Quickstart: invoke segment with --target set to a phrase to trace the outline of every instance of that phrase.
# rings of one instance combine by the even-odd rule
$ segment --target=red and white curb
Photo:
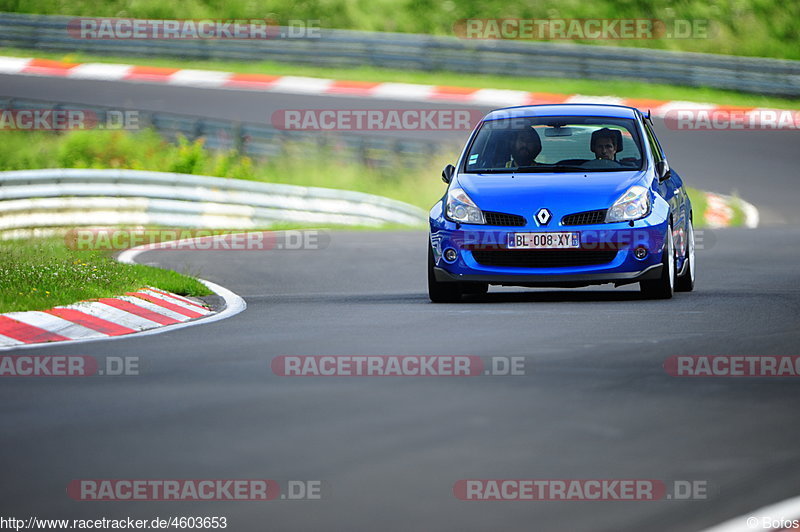
[[[739,198],[707,192],[704,193],[707,202],[707,206],[703,215],[706,225],[711,228],[720,228],[730,226],[734,215],[734,210],[736,206],[743,212],[744,218],[744,226],[750,228],[755,228],[759,225],[760,217],[758,209],[753,205]]]
[[[96,341],[136,333],[136,336],[160,333],[194,325],[205,324],[230,317],[245,310],[247,304],[241,297],[227,289],[209,281],[198,279],[225,302],[224,308],[216,313],[200,302],[154,288],[147,288],[121,296],[82,302],[41,311],[10,312],[0,315],[0,350],[29,348],[56,343]],[[143,246],[124,251],[116,258],[121,262],[133,264],[136,255],[153,248]]]
[[[57,307],[43,311],[10,312],[0,315],[0,347],[9,347],[27,344],[119,336],[162,326],[175,324],[209,315],[212,311],[203,305],[170,293],[150,288],[118,297],[79,302],[71,305]]]
[[[337,95],[354,97],[423,102],[447,102],[459,104],[502,107],[539,104],[580,103],[599,103],[623,105],[651,110],[653,115],[663,117],[669,110],[725,110],[749,112],[762,112],[768,109],[750,107],[724,106],[692,102],[604,96],[595,96],[499,89],[428,85],[390,82],[365,82],[293,76],[279,76],[190,69],[183,69],[103,63],[70,63],[47,59],[0,56],[0,74],[51,76],[74,79],[135,82],[222,89],[231,89],[311,95]]]

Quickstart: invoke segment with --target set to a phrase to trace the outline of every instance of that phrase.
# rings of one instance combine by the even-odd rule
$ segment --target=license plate
[[[576,232],[545,232],[543,233],[509,233],[507,243],[508,249],[559,249],[580,248],[580,233]]]

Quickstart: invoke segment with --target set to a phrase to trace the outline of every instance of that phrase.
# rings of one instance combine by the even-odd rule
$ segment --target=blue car
[[[448,185],[445,195],[431,208],[428,271],[429,297],[434,302],[458,302],[466,294],[486,294],[489,285],[533,287],[575,287],[611,283],[617,286],[638,282],[644,298],[670,299],[675,291],[692,291],[695,281],[695,263],[692,206],[679,174],[668,164],[649,117],[635,108],[613,105],[563,104],[515,107],[496,110],[486,115],[473,131],[457,163],[445,167],[441,177]]]

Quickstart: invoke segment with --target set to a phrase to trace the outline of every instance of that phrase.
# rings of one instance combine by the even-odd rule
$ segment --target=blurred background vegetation
[[[674,50],[795,59],[800,59],[800,1],[756,0],[526,0],[515,2],[504,0],[186,0],[175,2],[156,0],[0,0],[0,11],[45,14],[173,19],[219,18],[226,19],[271,19],[287,25],[291,20],[319,19],[321,28],[331,28],[445,35],[454,35],[453,26],[459,19],[474,18],[573,19],[578,18],[614,19],[707,20],[709,30],[707,38],[589,41],[573,41],[578,43],[644,47]]]

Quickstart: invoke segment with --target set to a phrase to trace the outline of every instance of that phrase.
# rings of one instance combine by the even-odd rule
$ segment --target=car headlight
[[[607,212],[605,222],[615,222],[636,220],[647,216],[650,212],[651,202],[649,189],[643,186],[637,185],[627,190],[612,206]]]
[[[459,188],[449,188],[446,200],[446,216],[453,221],[461,223],[478,224],[485,224],[485,219],[482,212],[465,192]]]

